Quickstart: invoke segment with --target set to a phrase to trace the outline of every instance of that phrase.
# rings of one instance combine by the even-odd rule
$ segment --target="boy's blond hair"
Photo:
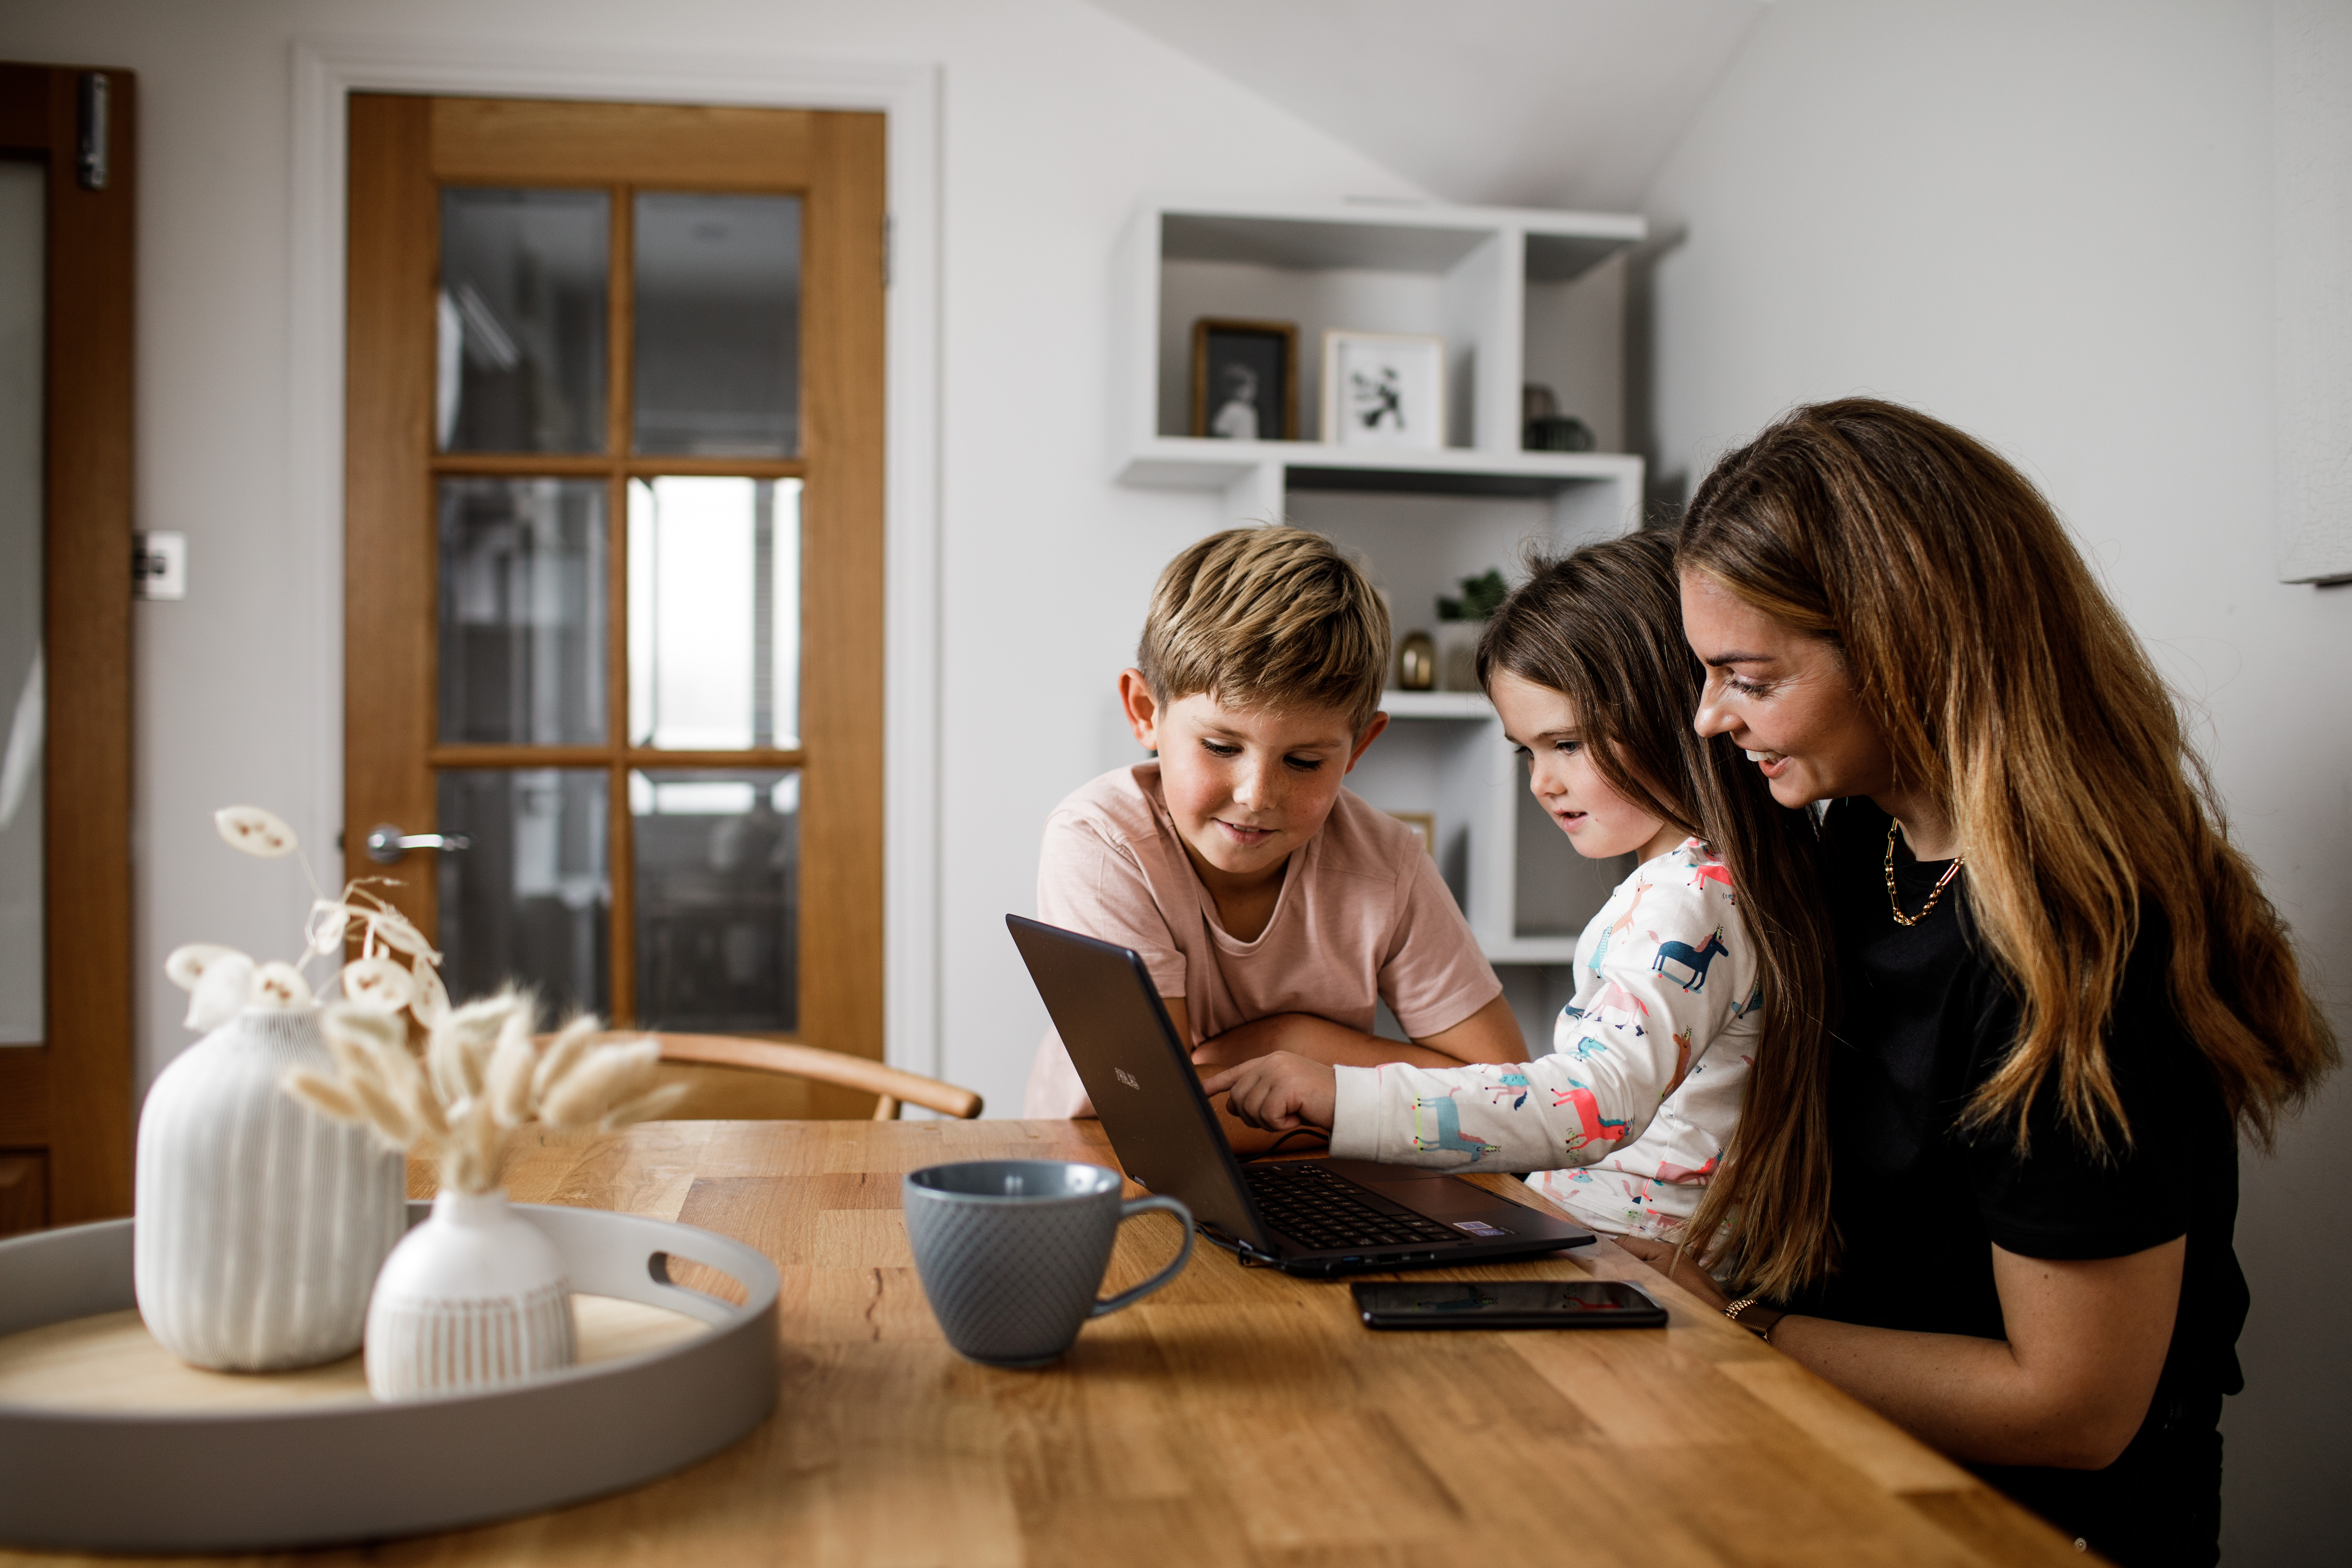
[[[1344,711],[1359,735],[1377,713],[1390,657],[1391,624],[1387,605],[1362,572],[1327,538],[1301,528],[1278,525],[1235,528],[1205,538],[1180,553],[1158,578],[1137,659],[1155,699],[1162,704],[1203,692],[1226,707],[1294,710],[1318,707]]]

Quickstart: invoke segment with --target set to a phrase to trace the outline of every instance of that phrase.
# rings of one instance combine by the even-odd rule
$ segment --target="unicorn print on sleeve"
[[[1333,1154],[1402,1163],[1531,1173],[1529,1183],[1598,1230],[1672,1237],[1693,1213],[1736,1122],[1761,1019],[1761,977],[1728,871],[1700,840],[1691,839],[1635,868],[1585,929],[1576,958],[1577,993],[1557,1019],[1551,1052],[1530,1062],[1430,1070],[1403,1064],[1339,1069]]]

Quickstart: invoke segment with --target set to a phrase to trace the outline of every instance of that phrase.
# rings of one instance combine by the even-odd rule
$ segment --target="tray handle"
[[[658,1250],[650,1254],[646,1264],[649,1276],[656,1284],[706,1298],[725,1310],[740,1308],[749,1300],[749,1285],[723,1268],[678,1252]]]
[[[724,1325],[772,1307],[781,1282],[769,1258],[731,1238],[695,1227],[638,1216],[550,1205],[517,1205],[526,1217],[541,1226],[562,1255],[574,1290],[621,1297],[668,1309],[713,1325]],[[730,1287],[741,1295],[730,1300]]]

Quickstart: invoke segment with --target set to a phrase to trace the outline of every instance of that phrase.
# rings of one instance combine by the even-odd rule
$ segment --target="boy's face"
[[[1343,779],[1388,721],[1378,714],[1359,736],[1345,713],[1334,709],[1286,711],[1226,708],[1203,692],[1160,704],[1139,670],[1129,668],[1120,678],[1121,700],[1139,742],[1159,752],[1163,792],[1171,816],[1205,879],[1215,882],[1217,874],[1244,881],[1275,872],[1320,828],[1337,801]]]

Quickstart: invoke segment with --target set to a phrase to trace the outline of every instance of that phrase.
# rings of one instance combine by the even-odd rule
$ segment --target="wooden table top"
[[[993,1371],[961,1360],[945,1345],[920,1291],[898,1211],[901,1173],[946,1160],[1024,1156],[1117,1163],[1095,1122],[656,1122],[599,1137],[529,1131],[509,1160],[514,1199],[616,1209],[698,1225],[759,1247],[781,1268],[782,1398],[776,1415],[740,1444],[677,1475],[617,1496],[501,1524],[360,1550],[297,1554],[302,1562],[418,1565],[761,1563],[1100,1568],[1100,1564],[1411,1565],[1466,1559],[1482,1564],[2081,1564],[2069,1541],[1606,1242],[1550,1260],[1438,1272],[1440,1278],[1596,1277],[1634,1279],[1670,1309],[1665,1331],[1371,1333],[1357,1323],[1345,1285],[1249,1269],[1204,1242],[1183,1277],[1139,1306],[1088,1324],[1065,1362],[1044,1371]],[[1123,1227],[1106,1289],[1141,1279],[1173,1254],[1174,1220],[1150,1215]],[[131,1560],[0,1552],[0,1564],[123,1563]],[[1481,1183],[1534,1207],[1549,1206],[1507,1177]],[[429,1195],[430,1170],[415,1169],[412,1190]]]

